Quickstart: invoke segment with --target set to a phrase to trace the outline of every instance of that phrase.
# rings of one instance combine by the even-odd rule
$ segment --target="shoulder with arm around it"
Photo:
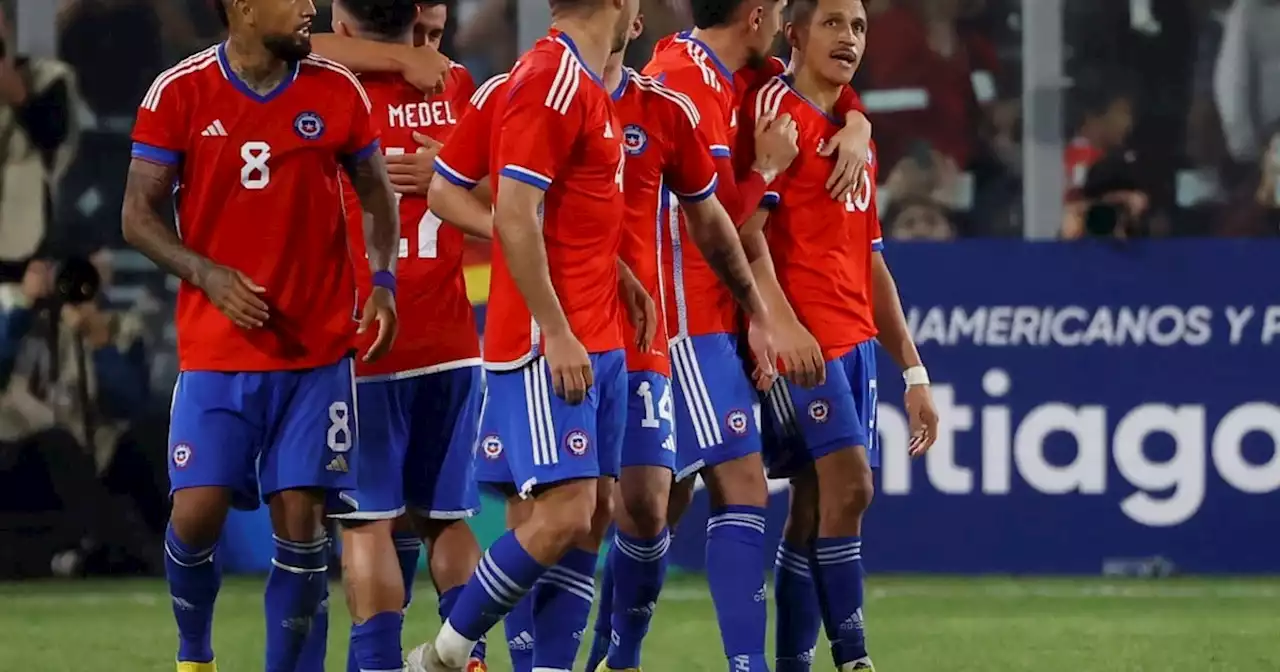
[[[342,91],[355,94],[363,104],[366,110],[372,110],[371,102],[362,84],[352,71],[339,63],[312,53],[299,62],[299,77],[317,77],[322,79],[327,87],[334,91]]]

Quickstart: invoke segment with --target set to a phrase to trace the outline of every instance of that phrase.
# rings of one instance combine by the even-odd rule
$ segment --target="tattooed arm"
[[[687,217],[689,234],[708,263],[722,283],[729,289],[736,302],[749,316],[768,315],[768,309],[757,288],[750,263],[744,251],[738,231],[729,215],[715,195],[695,203],[685,202],[680,204]]]
[[[363,211],[363,230],[370,268],[374,275],[374,288],[361,313],[359,332],[364,333],[376,320],[378,324],[378,336],[364,357],[365,362],[375,361],[390,351],[398,329],[394,292],[394,273],[399,246],[400,226],[398,209],[395,196],[387,174],[383,155],[374,146],[374,151],[366,151],[349,161],[348,170]]]

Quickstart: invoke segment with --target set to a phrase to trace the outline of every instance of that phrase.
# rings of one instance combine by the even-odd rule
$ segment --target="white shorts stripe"
[[[718,420],[718,416],[701,371],[692,340],[686,339],[672,347],[673,361],[679,361],[680,382],[697,431],[700,448],[705,449],[724,443]]]

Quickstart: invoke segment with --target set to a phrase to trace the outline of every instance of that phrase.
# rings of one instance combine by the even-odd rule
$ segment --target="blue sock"
[[[404,584],[405,608],[411,603],[413,586],[420,557],[422,544],[421,540],[413,533],[398,533],[393,533],[393,541]]]
[[[765,508],[736,505],[714,510],[707,523],[706,571],[729,668],[733,672],[767,672],[765,649],[767,613],[763,573],[761,569],[765,528]]]
[[[612,617],[614,590],[614,557],[618,550],[615,543],[606,557],[603,574],[600,586],[597,592],[597,612],[593,630],[594,634],[585,671],[594,672],[599,665],[608,655],[612,637]]]
[[[531,595],[520,600],[516,607],[504,618],[504,624],[513,672],[532,672],[533,667],[534,635],[533,599]]]
[[[615,579],[615,602],[612,609],[613,642],[608,655],[609,667],[618,670],[640,667],[641,645],[649,629],[666,574],[670,539],[665,528],[656,538],[646,539],[630,537],[619,531],[616,536],[613,552]]]
[[[192,548],[179,540],[170,525],[165,534],[165,567],[179,639],[177,661],[208,662],[214,658],[211,641],[214,606],[221,582],[220,566],[215,557],[215,547],[203,549]]]
[[[266,647],[266,672],[296,672],[304,644],[310,631],[318,607],[327,589],[328,537],[306,542],[292,542],[275,537],[275,555],[265,589]]]
[[[452,610],[462,592],[464,586],[455,586],[455,587],[445,591],[438,596],[438,612],[442,621],[447,621]],[[486,660],[487,648],[486,637],[481,637],[472,650],[471,658],[482,661]]]
[[[809,672],[813,661],[814,652],[821,627],[821,618],[815,586],[809,567],[808,550],[791,545],[784,540],[778,549],[775,562],[774,587],[776,610],[775,637],[775,672]]]
[[[329,623],[329,595],[328,584],[326,580],[322,598],[316,609],[310,630],[304,642],[296,672],[324,672],[327,649],[327,642]]]
[[[542,576],[532,594],[535,632],[537,644],[534,650],[534,668],[547,668],[551,670],[573,670],[582,632],[586,629],[595,592],[594,575],[598,554],[575,548],[569,550],[556,565],[552,567]]]
[[[359,672],[373,672],[400,671],[403,667],[403,659],[401,645],[401,635],[403,624],[403,613],[398,611],[377,613],[364,622],[353,625],[351,633],[351,648],[355,653]]]
[[[862,614],[863,598],[863,572],[860,537],[817,538],[812,566],[825,628],[836,667],[867,656]]]
[[[548,569],[540,564],[520,545],[513,531],[509,531],[497,540],[483,555],[475,571],[454,604],[441,637],[437,637],[438,651],[447,664],[469,655],[475,644],[523,598]]]

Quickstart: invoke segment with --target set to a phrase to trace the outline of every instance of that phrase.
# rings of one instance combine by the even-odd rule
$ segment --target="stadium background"
[[[1278,581],[1254,576],[1280,574],[1280,392],[1280,301],[1273,261],[1279,257],[1280,96],[1275,94],[1277,60],[1259,27],[1280,23],[1280,8],[1263,0],[866,0],[872,12],[871,47],[856,84],[870,109],[886,171],[880,190],[890,261],[931,374],[944,424],[943,438],[925,461],[894,459],[905,440],[897,379],[883,376],[880,422],[887,459],[868,526],[867,567],[873,574],[869,619],[882,667],[909,670],[1280,670]],[[151,398],[136,424],[162,419],[175,372],[171,318],[173,282],[122,245],[118,215],[134,108],[156,72],[219,37],[208,0],[20,0],[8,7],[16,52],[63,59],[78,75],[74,114],[80,130],[76,157],[56,188],[42,252],[53,258],[95,254],[110,268],[102,303],[144,322]],[[157,581],[106,578],[85,582],[0,583],[0,669],[79,670],[87,654],[117,669],[157,669],[170,657],[168,603]],[[687,516],[675,541],[674,563],[687,574],[675,580],[652,639],[656,669],[718,669],[714,624],[700,581],[704,500]],[[445,49],[480,78],[502,70],[546,25],[546,4],[539,1],[457,0]],[[57,563],[82,542],[55,534],[61,511],[54,496],[44,511],[0,509],[0,578],[138,572],[137,562]],[[257,578],[230,581],[219,611],[219,655],[250,668],[261,651]],[[222,552],[234,569],[251,574],[265,569],[270,539],[260,513],[239,515],[230,523]],[[683,25],[681,0],[643,0],[650,31],[627,57],[642,65],[652,38]],[[487,288],[487,248],[474,244],[467,256],[467,282],[481,317]],[[501,528],[492,502],[476,527],[488,539]],[[785,484],[771,484],[774,523],[785,515]],[[5,481],[5,506],[40,484]],[[1129,577],[1172,574],[1212,575],[1135,584]],[[430,610],[423,608],[418,635],[430,630]],[[89,648],[64,646],[68,631]]]

